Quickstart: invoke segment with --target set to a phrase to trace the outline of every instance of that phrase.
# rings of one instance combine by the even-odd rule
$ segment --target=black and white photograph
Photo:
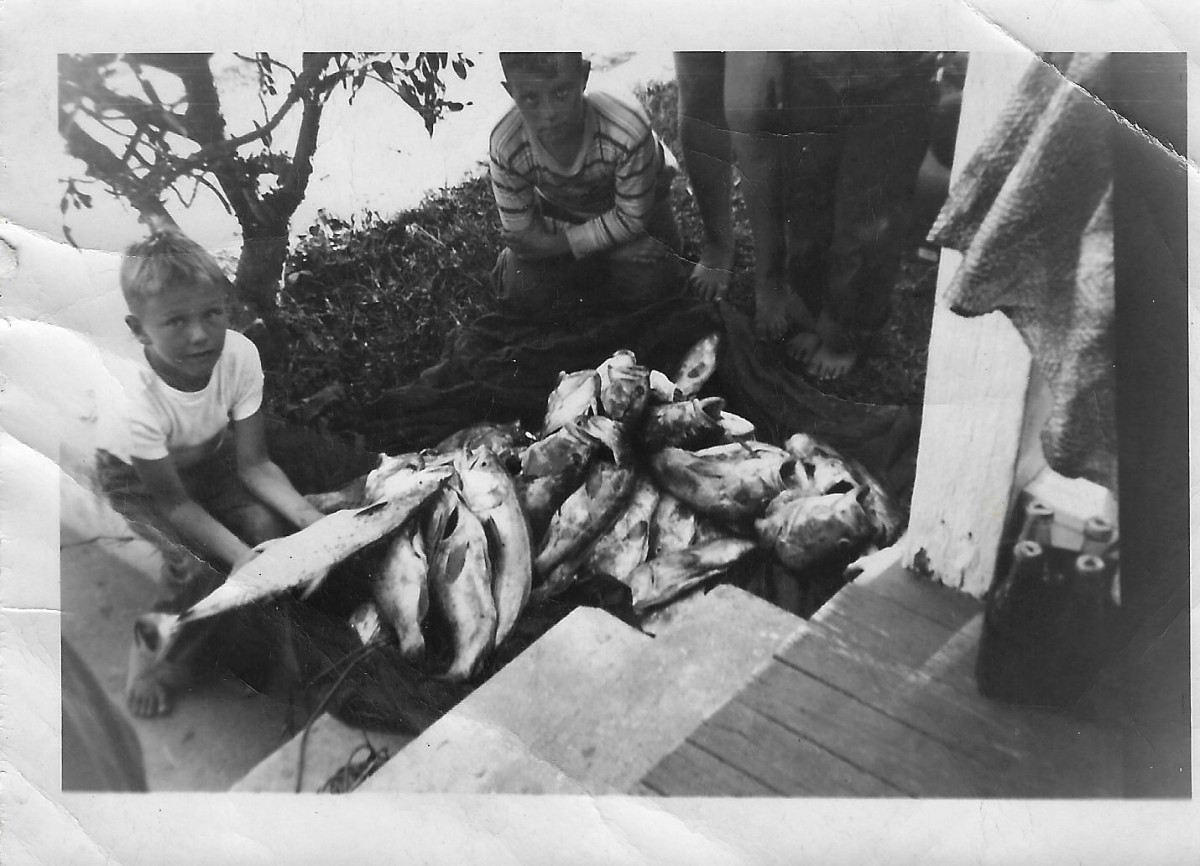
[[[1189,863],[1200,854],[1193,790],[1189,287],[1190,103],[1200,14],[1168,2],[821,4],[346,4],[117,3],[110,8],[13,0],[0,26],[0,436],[3,554],[0,728],[5,863],[237,863],[399,859],[422,863]]]

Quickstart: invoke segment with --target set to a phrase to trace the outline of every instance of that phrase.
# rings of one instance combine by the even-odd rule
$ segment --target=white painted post
[[[929,354],[920,444],[908,534],[901,542],[904,565],[950,586],[981,597],[991,582],[996,555],[1010,505],[1023,439],[1037,444],[1036,431],[1024,429],[1031,363],[1027,347],[1009,320],[1001,312],[970,319],[956,315],[943,305],[944,294],[962,258],[958,251],[942,251]],[[1030,53],[971,54],[951,176],[952,185],[989,130],[1032,59]]]

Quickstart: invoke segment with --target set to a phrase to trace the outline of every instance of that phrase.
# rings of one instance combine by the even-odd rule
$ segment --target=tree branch
[[[158,197],[120,160],[106,147],[87,134],[68,113],[60,111],[59,122],[60,132],[66,141],[68,154],[84,163],[88,175],[108,185],[116,194],[125,198],[132,204],[146,222],[151,226],[174,225],[175,221],[167,211]]]

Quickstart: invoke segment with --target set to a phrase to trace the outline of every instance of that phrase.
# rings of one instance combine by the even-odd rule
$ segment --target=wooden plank
[[[969,757],[997,775],[997,782],[1009,796],[1055,796],[1118,793],[1104,781],[1120,763],[1120,756],[1112,754],[1115,732],[1106,732],[1060,715],[995,704],[975,694],[962,694],[932,679],[927,673],[881,659],[876,660],[860,645],[855,645],[854,637],[812,623],[815,638],[797,643],[787,654],[787,663],[903,724],[921,732],[959,754]]]
[[[915,796],[956,797],[996,796],[999,792],[992,771],[971,757],[955,753],[943,744],[799,670],[781,663],[771,667],[739,697],[742,702],[902,791]]]
[[[904,792],[873,776],[736,699],[698,729],[688,741],[716,755],[786,796],[814,795],[819,796],[904,796]]]
[[[1012,795],[1084,795],[1115,794],[1119,792],[1116,726],[1098,726],[1069,713],[1003,704],[983,698],[976,688],[973,672],[983,616],[976,616],[932,653],[927,651],[934,641],[917,642],[862,627],[841,617],[810,623],[810,632],[777,657],[892,717],[928,734],[956,751],[965,751],[1001,774]]]
[[[718,797],[723,796],[774,797],[779,795],[769,787],[690,742],[685,742],[653,767],[640,784],[665,796]]]
[[[926,619],[862,589],[849,585],[838,594],[848,603],[831,608],[821,620],[814,618],[810,624],[822,623],[849,633],[862,633],[863,644],[873,656],[891,659],[894,663],[917,667],[923,664],[953,636],[954,632],[933,621]]]
[[[908,531],[903,543],[905,565],[979,597],[988,587],[1008,510],[1023,427],[1031,362],[1027,349],[1010,321],[999,312],[967,320],[951,312],[942,302],[962,256],[946,249],[942,254],[929,351],[921,437]],[[1027,54],[980,54],[970,59],[951,177],[953,182],[979,146],[1030,60]]]
[[[884,572],[872,575],[864,574],[855,580],[852,585],[884,598],[911,612],[932,620],[951,630],[958,630],[981,610],[981,602],[970,595],[944,586],[927,578],[914,574],[898,562]]]

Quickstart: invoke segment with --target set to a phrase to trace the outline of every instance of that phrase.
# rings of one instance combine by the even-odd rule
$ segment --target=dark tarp
[[[683,355],[700,338],[716,330],[723,334],[717,373],[704,392],[726,398],[728,410],[751,420],[759,428],[758,438],[779,444],[794,432],[808,432],[861,460],[905,503],[912,486],[920,415],[910,407],[859,404],[827,396],[785,366],[782,350],[765,348],[755,337],[751,319],[727,303],[711,304],[676,298],[624,316],[579,318],[556,326],[532,323],[500,313],[489,314],[451,335],[442,361],[422,374],[416,382],[387,393],[374,405],[364,434],[373,449],[395,453],[427,447],[466,426],[483,421],[508,422],[519,419],[527,429],[537,430],[559,372],[595,367],[617,349],[633,349],[639,361],[673,376]]]

